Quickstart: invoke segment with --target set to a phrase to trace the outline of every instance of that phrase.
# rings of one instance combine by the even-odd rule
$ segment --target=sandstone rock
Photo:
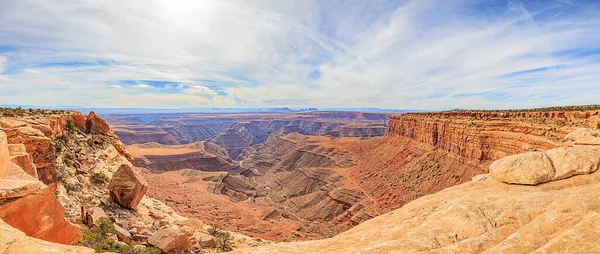
[[[34,194],[25,196],[9,202],[2,203],[0,206],[0,218],[9,224],[25,233],[29,236],[52,242],[66,244],[71,244],[79,238],[80,232],[79,228],[66,221],[64,217],[64,209],[60,203],[55,199],[52,189],[47,187]]]
[[[145,242],[152,236],[148,235],[138,234],[133,234],[132,236],[132,240],[138,242]]]
[[[149,244],[160,249],[165,253],[169,253],[173,251],[178,251],[185,250],[190,251],[194,249],[194,244],[191,240],[192,235],[190,233],[180,229],[172,228],[165,228],[167,229],[162,229],[156,232],[153,236],[148,239]]]
[[[138,170],[128,165],[123,164],[112,177],[112,178],[108,187],[111,198],[116,202],[123,206],[130,208],[136,208],[148,189],[148,184]]]
[[[510,183],[533,185],[550,181],[554,178],[554,169],[550,160],[547,155],[541,152],[530,152],[528,153],[520,154],[509,156],[499,160],[495,161],[490,165],[489,170],[490,176],[499,181]]]
[[[70,116],[73,121],[74,125],[78,128],[83,131],[86,131],[86,116],[81,114],[74,114]]]
[[[114,228],[115,228],[118,239],[123,242],[127,244],[131,244],[132,242],[132,235],[128,231],[121,227],[115,224],[114,223]]]
[[[127,159],[130,163],[134,164],[135,161],[133,156],[132,155],[125,147],[122,142],[116,139],[113,143],[112,143],[116,150]]]
[[[6,134],[2,131],[0,129],[0,179],[4,179],[7,176],[10,164],[10,159],[9,155],[8,142]]]
[[[392,212],[371,219],[339,235],[324,240],[273,244],[256,248],[237,249],[232,253],[304,253],[474,253],[600,253],[600,220],[598,192],[600,185],[600,172],[577,176],[536,186],[511,185],[492,180],[470,182],[448,188],[437,193],[419,198]]]
[[[37,239],[28,236],[24,233],[13,227],[0,219],[0,253],[20,253],[25,254],[34,253],[63,254],[61,253],[77,254],[96,253],[94,250],[86,247],[69,245],[58,244]]]
[[[576,146],[574,147],[561,147],[556,149],[552,149],[545,152],[552,162],[555,170],[554,176],[552,180],[557,180],[566,178],[574,175],[587,174],[597,171],[600,164],[600,151],[599,151],[587,146]]]
[[[565,139],[573,141],[575,145],[585,145],[600,146],[600,130],[595,129],[583,128],[579,128],[574,131],[570,133],[565,136]]]
[[[11,144],[9,146],[10,156],[11,154],[10,161],[17,165],[26,173],[30,175],[36,179],[38,179],[38,175],[36,167],[34,163],[33,164],[33,159],[31,155],[25,151],[25,146],[21,144]]]
[[[105,120],[100,117],[92,111],[88,115],[86,121],[86,129],[88,132],[95,133],[103,135],[107,135],[110,129],[109,125],[107,124]]]
[[[215,248],[216,246],[216,240],[214,236],[210,235],[203,235],[199,237],[199,242],[202,248]]]
[[[56,182],[56,170],[55,151],[54,144],[51,138],[46,137],[42,132],[27,125],[18,128],[10,129],[5,129],[9,143],[14,144],[23,144],[26,148],[26,152],[31,155],[37,171],[38,179],[46,184],[51,184]]]
[[[574,175],[583,174],[587,174],[597,171],[600,164],[600,151],[591,147],[585,146],[576,146],[574,147],[562,147],[542,152],[533,152],[509,156],[494,162],[489,166],[490,176],[499,181],[509,183],[533,185],[550,181],[564,179]]]

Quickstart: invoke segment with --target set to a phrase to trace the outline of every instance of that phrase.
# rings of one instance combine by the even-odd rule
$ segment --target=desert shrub
[[[68,193],[73,192],[77,192],[81,190],[81,185],[77,182],[68,182],[64,184],[64,186]]]
[[[234,250],[233,249],[233,237],[229,234],[231,233],[224,232],[220,232],[216,237],[217,249],[225,252]]]
[[[73,165],[72,161],[69,158],[65,157],[64,156],[63,161],[64,165],[68,167],[72,167]]]
[[[62,143],[60,142],[56,142],[55,145],[55,151],[56,153],[60,153],[62,151],[63,147]]]
[[[97,172],[93,174],[92,174],[90,178],[93,183],[98,184],[103,184],[107,183],[110,179],[102,172]]]
[[[62,134],[58,134],[56,137],[57,139],[66,143],[66,141],[67,143],[69,139],[68,135],[61,133]]]
[[[77,129],[77,128],[74,123],[72,119],[67,119],[66,124],[66,129],[67,131],[72,133],[76,131]]]
[[[209,234],[216,237],[221,231],[220,230],[217,225],[211,225],[208,230]]]

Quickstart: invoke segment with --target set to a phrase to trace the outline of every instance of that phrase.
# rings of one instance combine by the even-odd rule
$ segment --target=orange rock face
[[[22,144],[10,144],[8,146],[10,157],[11,162],[12,162],[18,166],[26,173],[30,175],[36,179],[38,179],[37,169],[36,168],[31,155],[26,152],[26,147]]]
[[[139,171],[125,164],[123,164],[113,176],[109,185],[109,190],[111,198],[116,202],[123,206],[131,208],[136,208],[148,189],[148,184]]]
[[[26,196],[4,204],[0,206],[0,218],[12,226],[20,230],[29,236],[52,242],[66,244],[71,244],[77,240],[80,233],[79,228],[66,221],[64,217],[64,210],[61,204],[55,198],[51,188],[46,187],[39,193]]]
[[[107,124],[105,120],[100,117],[95,113],[93,111],[88,114],[86,121],[86,128],[90,127],[89,128],[88,132],[89,131],[93,133],[101,134],[102,135],[106,135],[110,129],[108,124]]]

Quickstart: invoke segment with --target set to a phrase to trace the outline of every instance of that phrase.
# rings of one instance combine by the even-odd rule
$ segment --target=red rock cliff
[[[415,114],[405,114],[392,117],[389,124],[389,135],[406,137],[418,142],[437,148],[461,157],[463,161],[471,165],[490,162],[503,157],[529,150],[546,150],[559,146],[565,135],[571,131],[573,127],[586,127],[597,121],[600,111],[542,112],[496,112],[450,111],[450,112]]]

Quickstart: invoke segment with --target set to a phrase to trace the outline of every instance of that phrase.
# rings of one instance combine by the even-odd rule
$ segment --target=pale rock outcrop
[[[29,254],[29,253],[52,254],[56,254],[71,253],[76,254],[95,253],[94,250],[86,247],[69,245],[65,245],[53,243],[26,236],[26,234],[11,226],[0,219],[0,253]]]
[[[600,164],[600,151],[590,146],[576,146],[572,147],[562,147],[542,152],[533,152],[509,156],[492,163],[489,168],[490,176],[499,181],[507,183],[533,185],[541,183],[563,179],[576,175],[583,174],[587,174],[597,171]]]
[[[161,229],[148,239],[149,244],[160,249],[165,253],[169,253],[173,251],[190,251],[194,249],[195,244],[192,239],[193,232],[190,232],[181,228],[172,227],[172,228]]]
[[[554,178],[554,169],[550,160],[547,155],[541,152],[530,152],[528,153],[520,154],[509,156],[493,162],[489,168],[490,175],[495,179],[502,182],[533,185],[550,181]]]
[[[148,188],[148,184],[141,174],[138,170],[124,163],[113,175],[108,188],[112,199],[121,205],[130,208],[135,209],[145,194]]]
[[[565,138],[566,139],[574,142],[575,145],[587,145],[600,146],[600,130],[596,129],[583,128],[579,128],[574,131],[566,135]]]

